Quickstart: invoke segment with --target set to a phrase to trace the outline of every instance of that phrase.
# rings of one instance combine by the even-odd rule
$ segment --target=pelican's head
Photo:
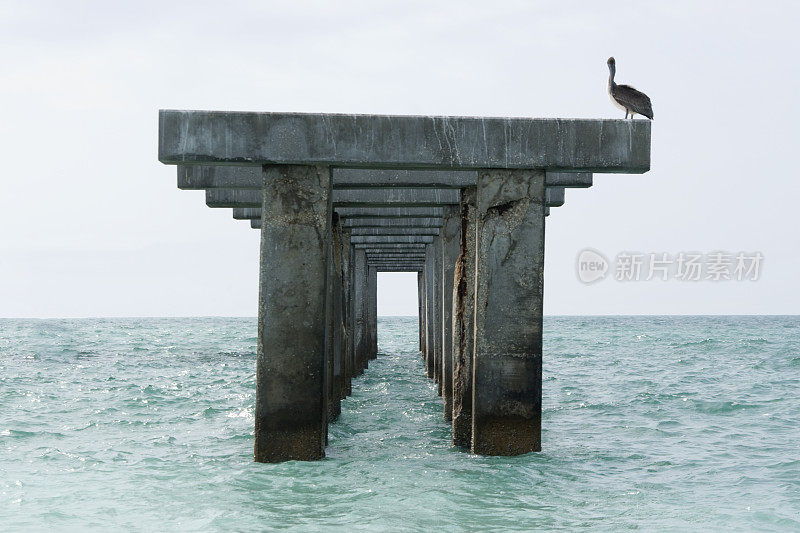
[[[614,67],[615,65],[615,59],[614,57],[610,57],[607,61],[607,65],[610,67]]]

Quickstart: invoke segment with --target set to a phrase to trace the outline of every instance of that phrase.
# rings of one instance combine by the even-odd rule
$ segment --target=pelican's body
[[[652,104],[648,96],[632,87],[627,85],[616,84],[614,80],[615,74],[615,60],[612,56],[607,62],[609,70],[608,88],[608,92],[613,104],[625,112],[626,120],[630,114],[631,120],[636,113],[642,115],[652,120],[653,116]]]

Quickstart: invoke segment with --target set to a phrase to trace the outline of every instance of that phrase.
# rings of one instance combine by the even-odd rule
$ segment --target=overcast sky
[[[45,2],[0,0],[0,147],[3,157],[0,198],[0,317],[256,315],[259,235],[225,209],[207,209],[202,192],[177,190],[175,169],[157,162],[157,112],[159,108],[235,110],[591,118],[623,118],[605,93],[607,57],[616,56],[618,81],[644,90],[653,100],[652,171],[642,175],[596,175],[592,189],[567,191],[565,206],[554,210],[547,221],[545,309],[546,314],[797,314],[800,310],[798,175],[798,29],[800,5],[795,2],[533,2],[356,1],[352,2]],[[613,259],[619,252],[762,252],[761,278],[756,282],[603,281],[586,286],[576,277],[576,256],[588,246]],[[380,314],[415,314],[415,275],[381,276]]]

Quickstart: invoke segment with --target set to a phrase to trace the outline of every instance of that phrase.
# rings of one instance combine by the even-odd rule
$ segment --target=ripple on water
[[[603,530],[800,529],[800,455],[796,435],[800,414],[797,404],[800,333],[797,317],[547,317],[545,325],[542,453],[510,458],[480,457],[454,447],[434,385],[427,379],[417,347],[416,318],[380,318],[379,357],[354,384],[353,396],[343,401],[341,418],[330,426],[326,460],[314,463],[253,464],[252,460],[256,327],[255,319],[160,319],[0,320],[0,520],[4,529],[259,530],[265,528],[422,530],[588,528]]]

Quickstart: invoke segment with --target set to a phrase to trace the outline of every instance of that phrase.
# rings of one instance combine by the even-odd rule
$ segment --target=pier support
[[[434,379],[437,384],[437,391],[438,395],[442,396],[442,358],[443,348],[442,344],[443,336],[443,329],[442,296],[443,292],[442,273],[442,241],[441,237],[436,237],[432,244],[434,251],[433,255],[434,267],[434,375]]]
[[[341,253],[341,229],[338,223],[338,218],[334,213],[333,220],[331,251],[332,255],[329,268],[330,274],[330,282],[328,290],[328,295],[331,300],[331,304],[328,338],[329,353],[331,358],[329,362],[328,413],[329,421],[335,420],[341,412],[341,405],[343,385],[343,358],[345,342],[343,328],[344,323],[342,269],[343,267]]]
[[[254,459],[258,462],[277,462],[294,459],[311,460],[323,457],[326,421],[324,390],[325,372],[326,289],[328,244],[331,238],[331,180],[329,166],[265,165],[263,169],[263,188],[261,246]]]
[[[322,458],[328,420],[337,416],[339,399],[351,391],[351,379],[364,371],[370,358],[377,356],[377,271],[420,272],[420,342],[428,376],[434,378],[444,399],[445,417],[453,416],[454,443],[487,455],[514,455],[541,449],[542,292],[545,217],[549,208],[564,205],[564,187],[590,187],[593,173],[642,173],[650,170],[650,121],[480,117],[442,117],[161,110],[159,114],[159,161],[178,165],[179,188],[204,190],[207,206],[234,209],[233,215],[261,231],[261,249],[255,423],[255,461]],[[458,204],[461,224],[444,223],[445,215]]]
[[[470,447],[472,435],[472,367],[474,345],[475,281],[475,243],[477,223],[475,200],[476,194],[475,187],[470,187],[462,190],[460,210],[460,221],[462,228],[460,239],[460,254],[456,265],[453,292],[453,321],[452,328],[454,368],[453,389],[453,442],[455,446]]]
[[[442,316],[442,394],[444,405],[444,418],[448,421],[452,420],[453,376],[452,309],[454,277],[455,266],[460,252],[460,245],[461,221],[459,211],[456,206],[452,207],[448,206],[447,213],[442,230]]]
[[[479,172],[477,188],[477,211],[475,325],[473,426],[472,450],[476,453],[491,455],[514,455],[541,450],[541,396],[545,175],[543,171],[527,170],[485,170]]]
[[[340,249],[342,264],[342,311],[343,315],[342,326],[343,344],[342,351],[343,377],[341,395],[342,399],[350,395],[352,390],[353,364],[352,292],[352,264],[354,251],[350,243],[350,234],[346,229],[342,229],[341,234]]]
[[[435,278],[434,274],[435,264],[434,254],[435,250],[433,244],[427,246],[426,251],[426,258],[424,267],[426,282],[426,299],[425,303],[426,307],[426,350],[425,354],[426,362],[426,374],[428,378],[433,379],[435,374],[435,302],[434,294],[435,290]]]
[[[354,363],[354,376],[358,376],[362,374],[366,367],[366,345],[367,347],[366,328],[366,303],[367,285],[368,277],[366,255],[363,250],[356,249],[355,254],[353,272],[353,313],[354,353],[353,357]]]
[[[377,270],[374,268],[368,268],[367,293],[367,311],[366,315],[367,319],[367,338],[368,342],[367,347],[367,355],[368,359],[377,359]]]
[[[424,332],[423,323],[424,319],[423,304],[424,298],[423,294],[424,288],[423,272],[419,272],[417,275],[418,303],[418,346],[421,353],[423,351],[424,341]]]

